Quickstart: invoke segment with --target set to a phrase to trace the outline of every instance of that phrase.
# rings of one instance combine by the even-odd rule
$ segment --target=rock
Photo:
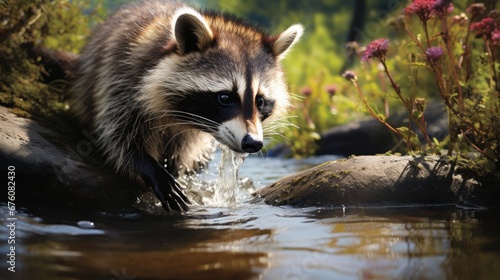
[[[304,207],[317,206],[321,207],[350,206],[376,206],[445,204],[468,203],[487,206],[496,205],[500,192],[499,184],[485,184],[461,175],[453,162],[447,160],[443,157],[433,156],[393,156],[359,156],[325,163],[297,174],[286,177],[256,192],[253,202],[263,201],[267,204],[276,205],[287,205]]]
[[[340,126],[329,129],[321,134],[321,138],[317,142],[318,148],[314,154],[318,155],[332,154],[345,156],[356,155],[371,155],[383,153],[394,149],[400,139],[376,119],[370,118],[370,119],[353,122]],[[430,139],[435,138],[441,141],[449,134],[448,121],[446,110],[443,104],[437,102],[433,102],[428,105],[424,115],[427,125],[427,129]],[[386,121],[396,128],[403,126],[408,126],[408,116],[406,112],[392,115]],[[419,137],[421,143],[425,143],[425,138],[419,129],[413,124],[412,129]],[[406,148],[403,144],[402,149]]]
[[[396,138],[394,136],[383,124],[374,119],[365,119],[334,127],[320,134],[321,138],[316,143],[318,148],[315,152],[316,155],[324,155],[328,154],[344,156],[357,155],[371,155],[383,153],[389,151],[394,147]]]
[[[393,149],[397,146],[398,137],[391,132],[383,124],[372,118],[355,121],[329,129],[321,133],[320,138],[316,143],[319,148],[315,151],[315,155],[338,155],[342,156],[361,155],[372,155],[384,153]],[[427,125],[427,129],[431,140],[434,136],[437,140],[442,140],[449,134],[447,113],[442,103],[437,102],[433,102],[428,105],[424,115]],[[395,128],[408,125],[408,116],[406,112],[393,115],[386,120]],[[285,145],[278,145],[268,152],[269,156],[289,156],[291,152],[289,148]],[[416,129],[416,125],[413,125],[413,130],[419,137],[422,144],[426,142],[420,130]],[[402,144],[401,148],[406,147]]]
[[[456,169],[454,163],[436,156],[419,157],[405,156],[361,156],[326,163],[300,173],[286,177],[258,191],[253,202],[262,201],[274,205],[314,206],[367,205],[426,204],[461,203],[466,202],[483,205],[495,205],[497,199],[500,195],[499,181],[488,184],[464,177]],[[55,203],[77,209],[89,211],[119,211],[123,209],[136,209],[138,197],[153,208],[143,211],[154,212],[162,207],[153,207],[154,195],[146,188],[142,188],[138,183],[118,175],[101,164],[101,160],[93,158],[90,154],[95,148],[92,143],[92,137],[84,132],[75,140],[45,127],[32,120],[21,118],[13,114],[6,108],[0,106],[0,155],[1,167],[7,176],[8,166],[15,166],[15,184],[16,206],[37,205],[45,209],[50,209],[50,204]],[[6,195],[0,197],[0,202],[8,199]]]
[[[0,158],[2,169],[6,175],[8,166],[15,166],[15,174],[16,200],[21,206],[29,201],[48,204],[53,203],[66,204],[74,208],[88,209],[93,208],[101,210],[110,209],[118,209],[131,206],[141,192],[141,188],[135,182],[116,175],[103,166],[93,163],[87,163],[85,157],[92,145],[89,140],[83,138],[73,143],[57,133],[44,127],[32,120],[19,117],[10,112],[7,108],[0,106]],[[0,196],[0,201],[5,200],[7,196]],[[55,146],[54,142],[60,144]]]

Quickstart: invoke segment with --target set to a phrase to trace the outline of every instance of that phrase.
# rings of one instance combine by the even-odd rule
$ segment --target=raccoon
[[[216,12],[201,12],[181,3],[153,1],[129,4],[119,9],[95,29],[75,65],[73,91],[70,107],[83,127],[91,131],[96,138],[96,144],[107,161],[118,172],[122,172],[150,186],[166,210],[186,211],[190,202],[175,178],[182,174],[195,171],[209,161],[215,140],[239,153],[257,153],[263,146],[263,126],[281,117],[289,105],[289,97],[280,61],[302,35],[303,27],[299,24],[293,25],[280,34],[272,36],[243,20]]]

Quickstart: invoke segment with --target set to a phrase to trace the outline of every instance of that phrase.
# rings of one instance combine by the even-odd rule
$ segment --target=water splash
[[[236,196],[238,189],[238,173],[239,167],[243,162],[247,154],[241,154],[233,152],[232,150],[226,147],[221,145],[221,158],[218,170],[218,174],[217,183],[214,190],[214,194],[212,199],[214,206],[223,207],[227,207],[236,204]]]

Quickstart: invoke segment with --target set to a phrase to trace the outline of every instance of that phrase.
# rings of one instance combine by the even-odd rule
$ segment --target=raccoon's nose
[[[263,144],[262,140],[255,139],[251,134],[248,134],[243,138],[242,143],[242,148],[245,152],[249,153],[253,153],[257,152],[261,150],[263,146]]]

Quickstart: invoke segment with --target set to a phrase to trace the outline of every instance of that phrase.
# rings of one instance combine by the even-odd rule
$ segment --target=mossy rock
[[[459,204],[470,204],[486,206],[496,206],[500,191],[500,183],[462,175],[455,162],[446,157],[434,156],[417,156],[380,155],[376,156],[360,156],[328,162],[302,172],[284,178],[256,192],[253,202],[261,202],[273,205],[288,205],[300,207],[373,206],[416,205]]]

